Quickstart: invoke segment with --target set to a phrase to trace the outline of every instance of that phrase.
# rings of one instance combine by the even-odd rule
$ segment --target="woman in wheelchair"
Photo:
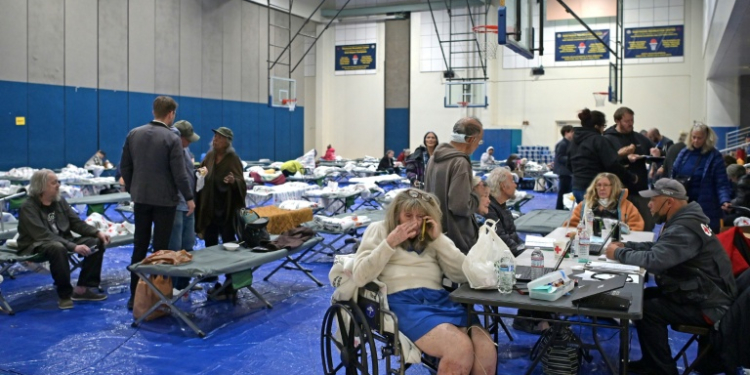
[[[466,256],[442,233],[440,227],[441,215],[440,206],[435,196],[417,189],[408,189],[398,195],[387,209],[385,221],[371,224],[365,232],[355,258],[352,273],[354,282],[360,287],[376,279],[387,285],[389,306],[398,318],[399,329],[424,353],[440,359],[438,374],[492,374],[496,372],[497,351],[487,331],[476,322],[469,324],[465,307],[449,300],[449,294],[441,285],[443,275],[458,283],[467,281],[461,267]]]

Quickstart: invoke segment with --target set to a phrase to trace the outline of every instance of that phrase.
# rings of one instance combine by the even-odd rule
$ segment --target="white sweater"
[[[442,234],[427,247],[420,255],[415,252],[410,252],[400,247],[391,248],[386,241],[388,234],[385,223],[381,221],[370,225],[365,232],[355,258],[352,271],[355,284],[360,288],[376,278],[387,285],[389,294],[416,288],[442,289],[441,281],[444,274],[453,281],[459,283],[467,281],[462,269],[465,256],[454,244],[449,238]]]

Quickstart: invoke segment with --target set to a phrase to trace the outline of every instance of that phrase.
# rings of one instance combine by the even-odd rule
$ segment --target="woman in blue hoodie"
[[[672,178],[682,182],[686,189],[690,201],[696,201],[710,220],[710,227],[715,233],[719,232],[720,222],[724,215],[722,209],[729,210],[732,194],[731,189],[722,155],[715,147],[717,137],[714,131],[708,126],[704,124],[697,124],[692,128],[686,143],[686,148],[679,153],[672,169]]]

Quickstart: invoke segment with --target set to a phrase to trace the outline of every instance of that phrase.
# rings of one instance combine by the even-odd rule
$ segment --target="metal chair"
[[[675,331],[692,335],[685,345],[684,345],[673,359],[676,363],[682,356],[685,368],[683,375],[690,374],[704,357],[711,351],[711,343],[706,343],[703,348],[699,348],[698,354],[695,360],[689,364],[687,357],[687,350],[689,349],[693,342],[698,341],[700,337],[709,335],[710,331],[709,327],[704,327],[684,325],[673,325],[670,327]]]

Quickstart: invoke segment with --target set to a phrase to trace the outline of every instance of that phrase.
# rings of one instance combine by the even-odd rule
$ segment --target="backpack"
[[[548,374],[578,374],[581,368],[582,360],[585,358],[590,363],[592,359],[588,351],[583,348],[583,343],[568,326],[558,327],[553,326],[543,332],[531,351],[530,356],[533,361],[540,355],[542,356],[543,373]],[[544,353],[541,353],[541,348],[551,342]]]
[[[260,217],[256,212],[251,209],[245,208],[241,208],[237,210],[235,230],[242,242],[241,245],[246,248],[253,248],[261,245],[261,241],[270,241],[270,235],[267,231],[266,228],[268,224],[268,218]]]

